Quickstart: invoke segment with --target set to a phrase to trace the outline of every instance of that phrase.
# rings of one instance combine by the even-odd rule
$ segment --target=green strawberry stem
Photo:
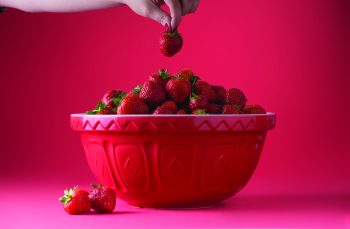
[[[96,114],[102,110],[106,109],[107,107],[100,99],[97,104],[95,109],[93,110],[87,111],[86,114]]]
[[[142,88],[142,87],[141,83],[140,85],[137,85],[131,92],[131,93],[139,95],[140,92]]]
[[[63,196],[59,198],[59,201],[65,205],[70,201],[71,201],[74,194],[78,187],[79,186],[75,186],[72,188],[64,190],[64,194]]]
[[[102,188],[103,187],[102,184],[97,184],[91,183],[90,185],[95,188]]]
[[[119,105],[125,97],[126,95],[127,94],[123,92],[118,95],[118,96],[111,99],[113,103],[114,103],[117,108]]]
[[[170,74],[167,73],[167,69],[161,69],[159,72],[159,76],[164,80],[170,78]]]

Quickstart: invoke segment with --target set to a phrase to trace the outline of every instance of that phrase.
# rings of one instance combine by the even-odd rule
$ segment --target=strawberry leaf
[[[119,105],[125,97],[126,95],[127,94],[123,92],[121,93],[116,97],[112,98],[111,100],[115,105],[117,108]]]
[[[159,74],[160,77],[164,80],[170,78],[170,76],[167,72],[167,69],[161,69],[158,74]]]
[[[140,85],[137,85],[131,92],[131,93],[139,95],[142,88],[142,87],[141,83]]]
[[[95,188],[102,188],[103,187],[102,184],[97,184],[91,183],[90,185]]]

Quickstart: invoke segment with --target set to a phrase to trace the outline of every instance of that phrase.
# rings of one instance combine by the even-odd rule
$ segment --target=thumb
[[[171,18],[169,14],[164,11],[156,5],[152,4],[148,4],[150,5],[147,7],[146,15],[144,15],[144,16],[154,20],[154,21],[158,22],[166,28],[166,30],[171,30]]]

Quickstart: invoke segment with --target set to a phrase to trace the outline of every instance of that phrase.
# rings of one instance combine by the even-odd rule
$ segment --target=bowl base
[[[182,210],[201,209],[214,208],[218,206],[221,202],[222,201],[212,201],[208,202],[193,203],[187,204],[167,204],[147,203],[143,204],[137,203],[128,202],[127,204],[131,207],[138,208],[151,208],[155,209],[174,210]]]

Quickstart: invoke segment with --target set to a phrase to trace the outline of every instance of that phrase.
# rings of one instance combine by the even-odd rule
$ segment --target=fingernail
[[[167,22],[164,26],[167,33],[168,31],[169,33],[169,26]]]

